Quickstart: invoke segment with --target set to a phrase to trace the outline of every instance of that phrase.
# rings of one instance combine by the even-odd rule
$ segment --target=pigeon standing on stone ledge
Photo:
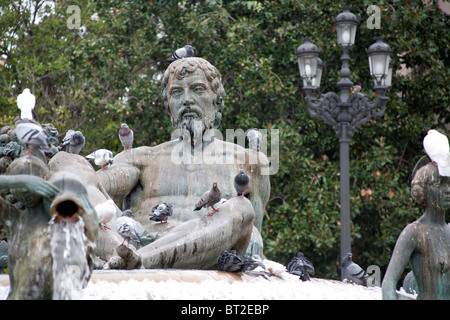
[[[119,138],[124,149],[125,150],[131,149],[133,145],[134,138],[134,134],[133,132],[126,123],[122,123],[121,127],[119,130]]]
[[[140,243],[140,240],[136,230],[136,227],[135,222],[132,217],[133,217],[132,211],[128,209],[128,210],[123,211],[122,216],[116,219],[116,229],[117,231],[124,239],[121,245],[121,246],[124,244],[125,240],[128,240],[128,245],[126,246],[129,246],[130,242],[130,240]]]
[[[342,269],[343,277],[344,281],[350,282],[361,285],[365,285],[367,284],[368,274],[357,264],[352,261],[352,254],[348,253],[346,257],[343,260],[342,265]]]
[[[298,275],[302,281],[309,281],[310,279],[310,275],[314,275],[314,267],[312,263],[304,256],[302,252],[298,252],[297,256],[293,258],[292,258],[287,267],[288,272],[295,275]]]
[[[246,172],[242,169],[240,169],[240,170],[236,175],[234,179],[234,188],[236,189],[237,195],[238,196],[243,196],[249,184],[250,178]]]
[[[16,126],[15,131],[18,138],[29,150],[29,155],[31,156],[34,150],[40,149],[45,152],[50,153],[51,151],[49,141],[47,136],[43,130],[41,126],[31,122],[29,119],[25,118]]]
[[[195,206],[194,212],[195,211],[197,211],[204,207],[210,207],[214,210],[210,213],[208,209],[208,215],[211,215],[215,212],[213,211],[217,212],[220,211],[213,206],[221,200],[221,192],[218,187],[216,182],[214,182],[212,188],[204,193],[201,198]]]
[[[103,170],[104,169],[105,169],[107,164],[112,164],[113,162],[113,154],[110,150],[104,149],[99,149],[86,156],[87,159],[91,162],[93,161],[97,166],[101,166]]]
[[[173,205],[169,203],[162,203],[153,207],[151,213],[149,213],[150,217],[149,219],[155,221],[159,221],[162,223],[167,223],[168,218],[173,215]]]
[[[79,153],[83,148],[85,144],[85,138],[81,131],[75,131],[71,129],[69,130],[68,130],[63,140],[61,145],[58,148],[60,151],[65,149],[66,152],[73,154],[79,154]]]

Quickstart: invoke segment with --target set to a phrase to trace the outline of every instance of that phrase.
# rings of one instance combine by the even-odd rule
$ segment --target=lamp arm
[[[304,89],[306,95],[305,99],[308,105],[308,110],[311,116],[314,118],[323,120],[325,123],[331,126],[335,129],[338,127],[338,123],[337,119],[340,111],[340,105],[341,101],[339,95],[333,92],[329,92],[321,95],[319,99],[314,98],[311,90]]]
[[[351,126],[356,129],[356,127],[360,126],[365,123],[369,120],[373,118],[377,118],[383,116],[385,112],[387,100],[388,100],[387,96],[382,95],[378,95],[374,102],[370,101],[366,95],[359,93],[357,93],[350,96],[348,102],[349,107],[348,112],[352,115]],[[378,106],[380,108],[377,110]]]

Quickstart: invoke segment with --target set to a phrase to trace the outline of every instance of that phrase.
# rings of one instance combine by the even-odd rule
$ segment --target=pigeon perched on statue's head
[[[149,220],[158,221],[162,222],[163,223],[167,222],[168,218],[173,215],[173,205],[170,203],[162,203],[153,207],[151,213],[149,213],[150,217]]]
[[[240,170],[236,175],[234,179],[234,188],[236,189],[237,195],[238,196],[243,196],[249,184],[250,178],[246,172],[242,169],[240,169]]]
[[[204,207],[210,207],[214,210],[211,214],[208,209],[208,215],[212,215],[214,211],[216,212],[220,211],[213,206],[221,200],[221,192],[218,187],[216,182],[214,182],[212,188],[208,191],[207,191],[202,195],[200,200],[195,204],[195,208],[194,211],[197,211]]]
[[[423,140],[423,146],[427,154],[432,161],[437,164],[439,175],[444,176],[450,177],[450,153],[449,142],[447,137],[436,130],[430,129]]]
[[[132,148],[134,139],[134,134],[133,132],[126,123],[122,123],[121,126],[121,128],[119,130],[119,138],[123,147],[124,147],[124,150],[127,150]]]
[[[369,276],[360,266],[352,261],[352,254],[348,253],[342,262],[342,268],[341,272],[343,273],[343,277],[344,281],[350,282],[361,285],[367,285],[367,280]]]
[[[191,57],[194,55],[194,50],[192,46],[190,45],[186,45],[182,48],[180,48],[175,51],[168,59],[167,57],[167,61],[172,62],[179,59]]]

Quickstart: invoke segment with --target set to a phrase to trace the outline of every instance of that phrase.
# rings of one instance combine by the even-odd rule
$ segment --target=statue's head
[[[221,76],[217,69],[207,61],[201,58],[193,57],[176,60],[170,64],[164,74],[162,82],[162,95],[166,110],[171,117],[172,124],[175,129],[186,129],[192,133],[199,130],[198,126],[201,125],[201,132],[218,127],[220,123],[224,106],[225,91],[221,82]]]
[[[9,166],[7,170],[7,174],[12,175],[33,175],[38,176],[44,179],[48,178],[50,174],[49,170],[46,164],[38,158],[34,156],[26,156],[15,159]],[[32,207],[39,203],[42,197],[34,192],[30,192],[24,188],[18,188],[16,189],[12,189],[11,192],[15,198],[27,207]]]
[[[445,209],[450,208],[450,177],[440,176],[437,166],[434,164],[427,164],[416,171],[411,182],[411,196],[416,203],[423,206],[429,205],[435,208],[441,208]]]

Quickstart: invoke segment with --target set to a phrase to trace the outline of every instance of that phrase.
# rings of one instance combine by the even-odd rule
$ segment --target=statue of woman
[[[440,176],[436,165],[428,164],[417,170],[411,183],[411,193],[414,200],[420,205],[425,205],[425,212],[418,220],[406,226],[398,238],[382,284],[382,299],[396,299],[396,285],[409,260],[416,281],[417,299],[450,300],[450,227],[445,221],[445,212],[450,206],[450,177]]]

